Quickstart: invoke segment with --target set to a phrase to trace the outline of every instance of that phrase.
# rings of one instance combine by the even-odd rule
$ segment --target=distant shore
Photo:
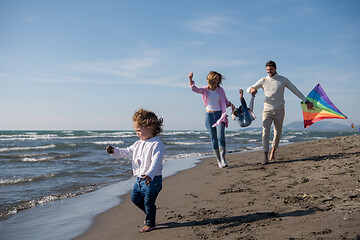
[[[138,229],[142,227],[144,214],[131,203],[129,194],[125,195],[121,204],[97,216],[92,226],[76,239],[231,239],[360,239],[360,135],[353,135],[292,144],[279,147],[275,161],[265,166],[260,165],[263,155],[262,151],[228,154],[229,169],[218,169],[214,158],[203,159],[196,167],[178,173],[165,179],[163,189],[157,200],[157,230],[143,234],[138,233]]]

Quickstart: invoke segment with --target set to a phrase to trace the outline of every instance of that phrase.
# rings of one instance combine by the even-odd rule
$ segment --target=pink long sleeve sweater
[[[230,103],[226,97],[226,95],[224,89],[221,87],[217,87],[216,90],[219,94],[220,98],[220,103],[222,114],[220,118],[212,127],[216,127],[218,125],[222,122],[224,122],[226,127],[228,127],[228,117],[226,113],[226,108],[230,106]],[[205,107],[207,106],[209,91],[208,87],[207,86],[203,87],[197,87],[194,82],[190,87],[192,91],[193,91],[197,93],[202,94],[203,100]]]

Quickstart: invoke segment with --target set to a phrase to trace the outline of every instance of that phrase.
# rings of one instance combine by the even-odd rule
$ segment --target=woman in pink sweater
[[[190,81],[190,86],[191,90],[197,93],[202,94],[204,104],[206,109],[205,118],[205,124],[209,132],[210,137],[212,144],[213,149],[216,156],[219,168],[227,167],[228,165],[225,158],[226,152],[225,131],[225,127],[228,127],[228,117],[226,113],[226,108],[232,106],[232,103],[227,100],[224,89],[220,85],[222,82],[223,77],[219,72],[211,71],[207,77],[207,81],[208,85],[204,87],[200,87],[195,86],[195,82],[192,80],[193,74],[191,71],[188,76]]]

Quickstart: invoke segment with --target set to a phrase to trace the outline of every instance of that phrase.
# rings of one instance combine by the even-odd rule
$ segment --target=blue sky
[[[264,64],[269,60],[274,60],[278,66],[278,73],[289,78],[306,96],[316,84],[320,83],[332,101],[350,120],[335,120],[342,124],[360,123],[360,82],[358,78],[360,69],[360,2],[356,0],[342,1],[327,0],[319,1],[285,1],[279,0],[257,1],[115,1],[105,0],[101,1],[87,0],[42,1],[0,0],[0,130],[42,130],[46,129],[101,130],[113,130],[132,129],[131,118],[135,110],[141,107],[152,110],[164,119],[165,129],[204,129],[204,108],[201,96],[189,91],[187,74],[193,70],[195,83],[200,86],[206,85],[206,77],[209,71],[216,70],[226,77],[223,83],[227,96],[235,105],[239,105],[238,89],[247,87],[266,75]],[[302,120],[300,100],[286,89],[286,109],[285,124]],[[252,126],[261,126],[261,118],[264,96],[261,89],[255,100],[255,113],[258,117]],[[235,122],[230,122],[230,130],[239,129]]]

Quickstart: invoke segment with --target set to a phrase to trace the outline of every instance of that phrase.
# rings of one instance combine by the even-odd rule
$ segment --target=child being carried
[[[232,112],[232,117],[233,119],[238,121],[239,125],[242,127],[246,127],[250,125],[253,120],[255,120],[256,117],[254,113],[253,114],[254,101],[256,90],[252,92],[251,93],[252,96],[251,97],[249,107],[248,109],[245,99],[243,97],[243,89],[240,89],[239,92],[240,96],[241,106],[238,108],[233,107]]]

